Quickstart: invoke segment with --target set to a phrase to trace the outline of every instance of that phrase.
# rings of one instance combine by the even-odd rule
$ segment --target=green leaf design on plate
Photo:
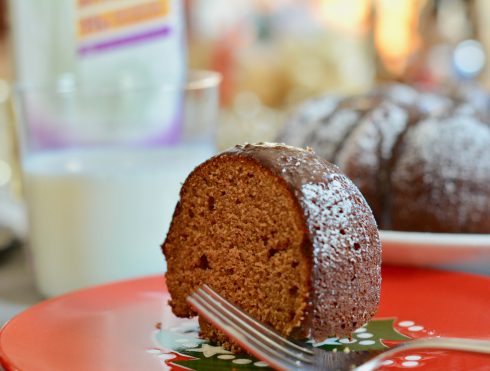
[[[170,331],[163,329],[157,336],[157,340],[163,348],[196,358],[191,360],[170,361],[170,363],[182,366],[196,371],[207,370],[257,370],[261,369],[266,370],[271,370],[267,367],[259,367],[254,364],[260,361],[247,354],[233,354],[225,350],[220,346],[208,343],[198,338],[196,332],[182,334],[178,334],[174,331]],[[314,345],[326,350],[333,350],[342,351],[348,347],[351,351],[362,350],[382,350],[388,348],[380,342],[383,340],[400,341],[409,340],[410,338],[401,334],[394,329],[395,318],[389,318],[387,319],[376,319],[371,321],[361,328],[355,331],[352,335],[353,343],[348,339],[331,338],[321,343]],[[223,360],[221,357],[228,358]],[[239,363],[248,361],[248,363]]]
[[[380,340],[402,341],[411,339],[410,338],[397,332],[394,328],[394,318],[389,318],[387,319],[378,319],[370,321],[369,323],[357,330],[352,335],[352,340],[346,338],[340,339],[332,338],[323,343],[315,345],[323,349],[330,350],[337,349],[338,351],[342,351],[346,348],[348,348],[352,351],[363,350],[383,350],[387,348]]]
[[[259,361],[258,360],[246,354],[236,355],[235,361],[238,360],[248,360],[251,362],[247,364],[241,364],[233,363],[233,360],[226,360],[220,359],[216,357],[208,358],[201,358],[196,360],[176,361],[172,363],[194,370],[198,371],[211,370],[215,371],[220,370],[252,370],[256,371],[261,369],[264,370],[272,370],[268,367],[258,367],[253,364]]]
[[[202,343],[200,346],[193,348],[177,348],[176,350],[178,353],[197,358],[198,359],[192,360],[170,361],[173,363],[195,370],[229,370],[232,365],[235,370],[256,370],[260,369],[253,364],[261,361],[247,354],[234,354],[224,349],[220,346],[206,343]],[[267,367],[259,367],[263,369],[270,369]],[[225,359],[219,358],[221,357],[225,357]]]

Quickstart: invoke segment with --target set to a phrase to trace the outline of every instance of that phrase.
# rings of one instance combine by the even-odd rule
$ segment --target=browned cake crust
[[[318,157],[312,151],[281,145],[263,143],[254,145],[237,146],[210,159],[194,170],[183,185],[170,229],[163,247],[168,266],[167,283],[172,299],[170,303],[176,315],[186,317],[196,315],[185,301],[186,296],[205,282],[226,298],[287,336],[320,340],[333,335],[346,336],[369,320],[376,310],[379,302],[381,250],[377,229],[373,216],[363,197],[353,184],[337,167]],[[200,320],[202,335],[224,343],[227,338]]]

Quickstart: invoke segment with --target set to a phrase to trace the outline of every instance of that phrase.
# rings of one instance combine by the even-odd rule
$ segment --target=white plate
[[[387,231],[381,230],[380,234],[383,250],[383,263],[400,265],[423,266],[435,266],[473,272],[490,274],[490,234],[458,234],[392,231]]]

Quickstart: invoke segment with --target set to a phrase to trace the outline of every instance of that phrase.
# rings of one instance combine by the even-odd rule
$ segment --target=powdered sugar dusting
[[[369,117],[356,127],[346,141],[342,148],[339,152],[334,162],[345,170],[349,167],[351,160],[355,158],[356,165],[365,169],[373,168],[376,169],[379,167],[378,148],[380,141],[379,131],[377,127],[371,124],[373,122]],[[355,142],[355,145],[349,145],[350,142]]]
[[[383,211],[383,190],[389,176],[389,161],[396,142],[399,136],[405,129],[408,123],[408,113],[404,109],[389,102],[384,102],[366,114],[361,122],[352,132],[346,140],[335,161],[349,176],[360,189],[363,195],[367,198],[377,220],[381,222]]]
[[[378,111],[374,113],[373,121],[377,122],[379,125],[379,129],[381,133],[382,140],[381,147],[381,155],[383,160],[387,160],[391,158],[392,153],[395,143],[399,136],[406,128],[408,121],[408,115],[406,111],[391,104],[384,112]]]
[[[349,109],[345,109],[334,113],[328,120],[323,120],[315,132],[310,134],[310,136],[303,145],[309,145],[314,148],[316,153],[326,159],[332,161],[340,143],[358,122],[361,117],[360,113],[354,110]]]
[[[364,167],[377,167],[379,164],[379,152],[381,155],[381,159],[386,160],[390,158],[395,143],[399,135],[405,130],[408,120],[408,115],[405,110],[395,105],[388,102],[384,102],[370,112],[354,130],[339,153],[336,161],[341,167],[346,166],[353,157]],[[349,145],[350,141],[353,144]]]
[[[432,93],[421,93],[418,98],[417,102],[417,106],[420,111],[429,114],[434,115],[438,115],[446,113],[454,104],[453,100],[448,97]]]
[[[424,179],[431,181],[438,177],[443,177],[449,182],[459,179],[466,181],[486,181],[490,175],[490,157],[480,157],[487,147],[490,151],[490,128],[484,123],[471,116],[456,116],[442,120],[434,120],[430,119],[422,122],[407,134],[406,142],[410,143],[404,156],[400,160],[397,176],[402,182],[408,175],[405,170],[416,162],[424,167]]]
[[[279,136],[278,140],[294,146],[304,146],[310,133],[314,132],[320,121],[334,112],[341,98],[330,95],[325,95],[312,100],[306,101],[295,110],[289,120],[286,122],[281,134]]]
[[[315,224],[316,234],[314,243],[329,246],[327,253],[329,254],[334,250],[339,249],[341,245],[339,239],[347,240],[349,246],[357,242],[356,235],[340,233],[340,229],[348,229],[349,216],[353,213],[354,206],[346,189],[339,181],[337,176],[331,176],[328,185],[324,184],[305,184],[302,188],[302,192],[304,196],[303,203],[305,204],[310,216],[310,224]],[[323,254],[325,249],[315,249],[315,254]],[[319,226],[323,228],[316,228]],[[342,236],[347,235],[347,237]]]
[[[380,283],[379,275],[372,275],[372,269],[379,270],[380,264],[380,244],[375,222],[365,200],[351,181],[341,174],[329,174],[325,183],[308,183],[303,185],[301,189],[302,195],[301,201],[307,216],[308,227],[312,234],[314,253],[314,265],[319,268],[314,272],[315,277],[314,282],[316,294],[316,301],[314,308],[328,308],[335,309],[335,305],[346,305],[352,298],[347,294],[354,292],[368,282],[372,290],[366,293],[364,299],[377,303],[379,299],[378,295]],[[338,313],[332,312],[337,318],[333,323],[351,323],[355,321],[367,321],[372,313],[359,313],[354,305],[350,313]],[[332,331],[332,320],[325,317],[324,312],[314,314],[316,324],[315,329],[319,331]],[[328,289],[334,287],[333,291]]]
[[[394,103],[403,107],[414,107],[424,113],[434,115],[438,115],[445,112],[453,106],[454,102],[450,97],[430,92],[421,92],[411,86],[393,83],[380,86],[373,91],[372,94],[381,96]]]
[[[464,226],[490,216],[490,201],[487,195],[490,182],[490,127],[473,116],[457,114],[451,117],[443,119],[428,119],[419,123],[407,133],[404,147],[392,177],[394,188],[397,192],[412,193],[411,186],[414,182],[420,182],[422,187],[426,192],[413,198],[414,207],[422,207],[426,205],[437,205],[445,207],[433,207],[425,211],[441,223],[449,223],[451,213],[457,216],[457,227],[461,230]]]
[[[315,121],[319,120],[333,112],[341,98],[337,96],[329,95],[324,95],[312,100],[310,100],[302,104],[299,108],[297,112],[301,117],[305,121]]]
[[[392,84],[388,84],[382,85],[376,88],[373,92],[374,95],[380,95],[386,97],[390,99],[394,102],[398,104],[409,106],[416,104],[418,97],[418,92],[413,88],[409,86],[402,84],[398,84],[394,83]]]
[[[308,183],[302,186],[302,202],[308,214],[309,229],[314,231],[315,258],[319,259],[325,253],[332,259],[331,263],[336,265],[336,254],[341,253],[339,258],[344,259],[345,255],[343,250],[348,250],[354,255],[362,255],[365,249],[353,246],[357,243],[365,245],[373,228],[369,228],[369,234],[365,225],[361,225],[361,230],[356,229],[359,219],[365,218],[374,224],[365,200],[351,181],[344,176],[339,174],[328,175],[328,183]]]

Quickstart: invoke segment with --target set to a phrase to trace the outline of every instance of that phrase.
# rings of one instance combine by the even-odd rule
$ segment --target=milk
[[[30,220],[30,240],[32,259],[39,289],[46,296],[57,295],[72,290],[109,281],[162,272],[166,269],[160,246],[165,238],[178,197],[181,184],[196,165],[212,155],[213,149],[208,145],[197,146],[179,146],[155,150],[66,150],[33,155],[24,161],[25,188]]]

